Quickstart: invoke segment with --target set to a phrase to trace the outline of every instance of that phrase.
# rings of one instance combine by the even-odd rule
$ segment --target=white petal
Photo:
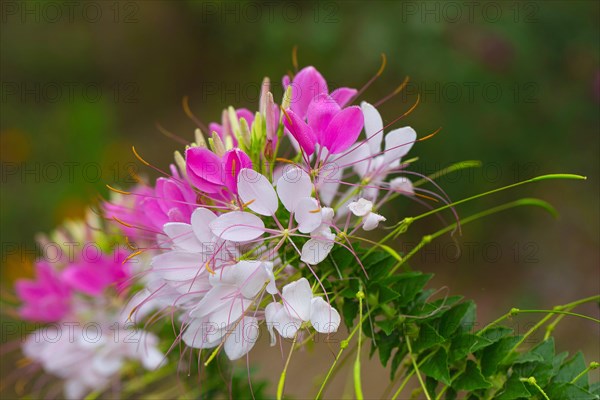
[[[202,261],[202,258],[198,254],[180,251],[171,251],[153,257],[151,264],[152,266],[152,271],[164,279],[175,281],[187,281],[191,279],[201,279],[200,277],[204,272]]]
[[[328,224],[332,223],[334,215],[334,209],[329,207],[322,207],[321,209],[322,223],[327,224]]]
[[[105,347],[105,348],[100,351],[96,353],[92,360],[92,367],[94,371],[102,375],[106,376],[110,376],[114,374],[122,368],[124,361],[122,354],[116,353]]]
[[[269,279],[267,272],[261,261],[249,260],[244,260],[232,265],[226,266],[209,277],[210,282],[214,285],[221,285],[223,284],[232,285],[239,289],[242,295],[248,299],[255,297]]]
[[[175,222],[170,222],[163,225],[163,230],[170,240],[173,247],[192,252],[202,252],[202,244],[197,239],[190,224]]]
[[[323,261],[327,256],[330,252],[333,247],[334,241],[311,238],[303,245],[301,253],[301,261],[311,265],[317,264]]]
[[[336,332],[340,323],[340,316],[337,310],[329,305],[322,297],[316,297],[311,300],[311,315],[310,319],[312,325],[315,330],[321,333],[329,333]]]
[[[387,164],[396,161],[408,153],[415,141],[417,136],[415,130],[410,127],[403,127],[389,132],[385,137],[385,150],[383,163]]]
[[[225,334],[227,330],[221,329],[214,324],[209,323],[201,319],[193,319],[187,326],[182,336],[182,339],[186,345],[195,348],[211,348],[216,346],[220,343],[221,339]]]
[[[235,297],[237,292],[237,287],[230,285],[214,286],[190,312],[190,316],[197,319],[206,317],[217,310],[221,307],[229,305]]]
[[[379,223],[386,220],[386,218],[379,214],[377,214],[372,212],[367,215],[367,216],[364,220],[363,227],[362,225],[363,230],[368,231],[375,229],[377,227]]]
[[[283,305],[277,302],[273,302],[268,304],[265,308],[265,319],[268,331],[270,335],[270,345],[273,346],[276,344],[276,337],[273,331],[273,329],[276,323],[275,317],[279,311],[283,309]]]
[[[291,317],[299,319],[303,321],[308,321],[310,317],[310,302],[313,296],[309,282],[304,278],[300,278],[300,279],[284,286],[282,290],[282,297],[284,308]]]
[[[214,240],[213,235],[209,227],[210,223],[218,217],[211,211],[205,208],[199,207],[192,213],[191,220],[191,224],[198,241],[205,244]]]
[[[160,350],[154,346],[148,347],[143,345],[139,347],[136,343],[136,348],[140,347],[138,351],[138,356],[142,364],[145,368],[149,370],[153,370],[165,364],[165,358],[163,354]]]
[[[308,197],[299,200],[296,205],[294,217],[298,224],[298,228],[301,233],[309,233],[318,228],[321,224],[322,220],[321,211],[317,201],[313,198]]]
[[[251,169],[241,169],[238,176],[238,193],[244,204],[249,203],[248,208],[256,213],[267,216],[274,215],[278,207],[278,197],[272,185],[266,177]]]
[[[320,200],[323,204],[330,205],[337,194],[342,176],[343,168],[341,168],[341,163],[336,160],[329,162],[322,167],[321,168],[318,177],[318,181],[317,185],[320,197]]]
[[[277,193],[283,205],[288,211],[293,212],[298,201],[303,198],[312,196],[313,185],[309,176],[302,169],[295,167],[287,167],[277,182]]]
[[[251,301],[240,297],[236,297],[227,302],[221,303],[222,305],[208,316],[208,322],[213,323],[217,326],[225,328],[235,323],[241,318],[248,309],[251,304]]]
[[[372,210],[373,204],[372,202],[361,197],[358,201],[352,202],[348,205],[348,207],[353,214],[360,217],[367,215]]]
[[[258,321],[255,317],[244,317],[229,334],[224,345],[224,349],[226,354],[230,360],[236,360],[247,354],[253,347],[258,340],[259,336]]]
[[[64,389],[66,398],[70,400],[73,399],[79,399],[84,398],[87,392],[91,390],[91,388],[88,388],[81,380],[77,379],[69,379],[65,382]]]
[[[405,195],[414,195],[414,188],[411,181],[405,177],[399,177],[392,179],[389,183],[391,189]]]
[[[214,235],[225,240],[240,242],[256,239],[264,233],[264,223],[260,218],[253,214],[247,212],[237,211],[233,211],[221,215],[209,224],[210,228]]]
[[[263,264],[263,268],[264,268],[267,275],[268,281],[267,288],[266,286],[266,291],[270,294],[276,294],[277,292],[276,282],[273,270],[274,265],[273,262],[264,262]]]
[[[352,160],[345,165],[351,164],[354,170],[361,178],[366,176],[369,172],[373,170],[373,165],[375,158],[371,155],[369,146],[363,142],[359,143],[355,149],[351,150],[352,153],[348,156],[352,156]]]
[[[282,305],[273,318],[273,322],[272,326],[277,330],[282,337],[287,338],[293,338],[301,326],[303,321],[301,319],[293,317],[287,312],[286,308]]]
[[[364,125],[368,146],[372,155],[377,154],[381,152],[381,144],[383,137],[383,124],[381,116],[375,107],[368,103],[363,101],[361,104],[361,108],[364,116]]]

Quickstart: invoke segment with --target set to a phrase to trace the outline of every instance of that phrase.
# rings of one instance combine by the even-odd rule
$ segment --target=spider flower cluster
[[[341,246],[354,253],[354,241],[365,231],[377,229],[386,218],[378,210],[393,192],[411,196],[415,193],[411,182],[404,176],[389,177],[405,170],[401,160],[416,141],[416,133],[410,126],[394,129],[385,134],[383,121],[376,107],[364,101],[355,106],[358,90],[343,87],[331,91],[322,75],[313,66],[297,71],[295,77],[283,77],[284,94],[280,105],[275,103],[268,78],[263,81],[258,112],[229,108],[223,111],[220,123],[209,123],[207,133],[197,128],[195,142],[187,146],[184,153],[175,152],[175,162],[154,187],[140,185],[129,192],[124,200],[105,204],[106,215],[120,221],[131,239],[150,244],[146,247],[155,253],[145,277],[144,297],[138,296],[140,308],[149,303],[166,305],[175,313],[180,324],[179,339],[192,348],[223,350],[232,361],[245,356],[256,342],[263,324],[274,345],[278,337],[295,338],[312,330],[326,334],[337,332],[341,315],[332,305],[319,272],[319,263],[326,259],[334,246]],[[283,155],[285,146],[291,151]]]
[[[416,141],[416,132],[410,127],[393,128],[385,135],[383,120],[375,106],[363,101],[357,104],[358,90],[342,87],[331,91],[325,79],[313,66],[283,78],[284,93],[280,104],[275,103],[268,78],[263,81],[258,112],[230,107],[224,110],[219,121],[196,129],[194,142],[175,153],[174,162],[162,175],[154,184],[142,182],[127,191],[114,189],[118,193],[102,203],[102,215],[113,223],[91,229],[89,221],[58,232],[78,242],[107,242],[108,232],[118,225],[122,240],[132,251],[104,249],[92,262],[85,255],[71,259],[36,263],[36,280],[17,282],[16,291],[22,302],[19,315],[26,320],[50,323],[45,329],[57,333],[57,323],[77,322],[74,335],[62,335],[58,341],[38,341],[33,334],[23,345],[25,355],[44,370],[64,379],[66,397],[79,398],[93,390],[102,390],[118,378],[118,372],[125,362],[138,361],[147,369],[156,368],[165,362],[156,336],[142,330],[137,333],[144,343],[117,341],[105,337],[94,343],[79,339],[84,324],[92,320],[108,333],[112,324],[128,322],[150,324],[162,316],[170,316],[176,327],[176,340],[191,348],[222,350],[231,361],[242,358],[253,348],[261,331],[269,333],[271,345],[276,345],[278,337],[297,340],[313,333],[332,334],[339,329],[341,318],[322,282],[333,277],[323,275],[318,267],[336,245],[353,254],[357,266],[363,266],[354,249],[363,232],[377,229],[386,219],[379,209],[394,194],[413,196],[416,190],[404,174],[407,164],[401,161]]]
[[[29,372],[34,373],[39,369],[65,380],[63,394],[70,399],[82,398],[90,392],[105,389],[118,380],[121,369],[128,362],[139,362],[146,370],[153,370],[161,365],[164,355],[158,348],[158,338],[149,332],[134,330],[127,320],[128,298],[133,291],[130,282],[138,267],[135,262],[128,261],[128,251],[121,249],[111,249],[104,245],[107,238],[89,225],[95,218],[89,218],[87,222],[70,222],[49,237],[40,237],[40,247],[53,250],[46,257],[35,262],[35,275],[33,279],[21,279],[15,283],[16,294],[21,301],[19,315],[24,321],[47,324],[29,334],[22,345],[23,352],[30,365]]]

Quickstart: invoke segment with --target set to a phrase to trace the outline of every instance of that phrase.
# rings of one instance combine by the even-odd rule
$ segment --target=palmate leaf
[[[485,389],[491,387],[491,383],[484,378],[479,367],[475,362],[471,360],[467,360],[465,371],[455,379],[452,383],[452,387],[457,390],[461,390],[472,391],[480,389]]]
[[[524,352],[521,338],[511,328],[497,324],[475,331],[476,304],[459,296],[436,297],[437,291],[425,287],[432,276],[418,272],[401,272],[388,277],[385,271],[395,265],[396,260],[384,251],[374,250],[364,259],[365,250],[357,248],[357,255],[367,261],[363,264],[369,275],[369,280],[348,257],[349,252],[343,249],[331,252],[331,259],[323,268],[339,268],[354,278],[349,280],[330,279],[331,291],[338,294],[336,302],[340,304],[344,321],[350,329],[358,322],[359,304],[356,294],[360,290],[364,291],[363,310],[369,310],[362,322],[362,337],[371,338],[371,356],[377,355],[383,366],[389,368],[391,379],[404,379],[417,375],[410,357],[416,360],[419,374],[423,380],[421,391],[425,390],[433,397],[443,389],[447,399],[460,398],[465,391],[467,399],[493,398],[507,400],[540,397],[542,390],[553,395],[549,398],[572,398],[576,396],[591,400],[600,390],[598,385],[590,386],[587,374],[582,374],[587,367],[581,353],[566,360],[566,352],[556,355],[554,341],[551,337]],[[400,365],[407,366],[405,374],[396,377]],[[412,350],[409,356],[406,339],[410,340]],[[531,384],[529,378],[534,378],[539,389]],[[338,271],[330,271],[334,277]]]

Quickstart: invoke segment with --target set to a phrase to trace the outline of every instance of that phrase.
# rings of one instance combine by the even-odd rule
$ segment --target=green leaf
[[[459,329],[462,331],[466,329],[469,330],[473,327],[475,318],[475,309],[476,311],[475,303],[471,301],[466,301],[468,302],[461,303],[453,307],[441,317],[438,330],[440,335],[446,339]]]
[[[544,389],[547,394],[551,399],[556,400],[569,400],[573,399],[582,400],[597,400],[598,396],[574,384],[568,383],[563,382],[550,385]]]
[[[475,351],[475,349],[480,349],[489,345],[493,343],[488,339],[471,334],[465,333],[454,337],[451,344],[449,354],[449,361],[453,362],[464,359],[469,354]]]
[[[400,297],[401,297],[401,293],[398,292],[384,285],[379,285],[379,299],[380,303],[387,303],[392,301]]]
[[[513,329],[507,327],[501,326],[497,326],[486,330],[482,333],[478,334],[479,337],[484,338],[491,344],[495,343],[507,336],[513,333]],[[488,346],[484,346],[477,348],[477,345],[476,348],[472,349],[473,352],[477,351]]]
[[[342,312],[344,319],[345,325],[349,328],[353,326],[353,320],[357,317],[359,310],[358,308],[359,306],[357,301],[353,301],[349,299],[345,299],[342,308]]]
[[[483,349],[481,356],[481,369],[484,376],[490,376],[496,372],[499,366],[499,364],[508,354],[520,339],[520,336],[512,336],[508,337],[504,337],[497,342]]]
[[[382,281],[382,285],[386,285],[400,294],[400,297],[397,302],[400,305],[406,305],[411,302],[431,278],[432,274],[424,274],[417,272],[410,272],[397,275],[387,278]]]
[[[562,382],[570,382],[582,372],[587,368],[583,354],[579,352],[570,359],[562,365],[553,380],[555,383]],[[576,383],[578,387],[587,387],[589,384],[588,377],[584,376],[579,379]]]
[[[430,325],[430,324],[426,323],[420,326],[419,335],[417,339],[413,345],[413,353],[417,354],[432,347],[445,341],[445,338],[439,335],[437,331]]]
[[[466,367],[464,372],[455,379],[452,383],[452,387],[457,390],[474,391],[480,389],[485,389],[491,387],[491,383],[486,380],[483,376],[477,364],[473,360],[468,360]]]
[[[520,381],[520,377],[513,373],[505,383],[503,388],[497,397],[494,398],[497,400],[511,400],[523,398],[527,399],[531,398],[531,394],[523,382]]]
[[[526,363],[513,365],[513,372],[523,378],[528,378],[532,376],[536,378],[537,383],[542,387],[548,384],[553,375],[553,368],[552,364],[544,362],[528,362]]]
[[[389,336],[393,331],[396,324],[396,321],[388,319],[380,321],[375,321],[375,325],[376,325],[382,329],[385,334]]]
[[[449,387],[448,388],[446,391],[445,398],[447,400],[455,400],[457,397],[457,393],[453,388]]]
[[[377,340],[377,347],[379,352],[379,356],[381,363],[385,368],[390,357],[392,351],[398,344],[398,340],[397,336],[387,336],[379,335],[379,337]]]
[[[439,382],[431,377],[427,376],[425,382],[425,386],[427,390],[431,397],[435,396],[436,390]]]
[[[403,343],[402,346],[398,348],[398,351],[397,351],[392,359],[390,370],[390,379],[393,380],[395,376],[396,372],[402,361],[406,356],[408,352],[407,345],[406,347]]]
[[[446,350],[443,347],[438,349],[434,355],[430,358],[419,368],[422,373],[444,383],[444,384],[449,385],[450,383],[450,376],[448,364],[448,359]]]

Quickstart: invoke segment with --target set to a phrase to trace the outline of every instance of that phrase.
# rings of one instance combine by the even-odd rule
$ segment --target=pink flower
[[[129,192],[133,195],[119,195],[113,198],[109,201],[105,201],[102,205],[105,216],[110,219],[116,219],[132,226],[127,226],[122,224],[118,224],[119,229],[128,237],[135,240],[142,233],[137,227],[144,226],[147,220],[147,216],[146,207],[140,207],[140,203],[148,197],[153,195],[153,189],[142,185],[138,185]]]
[[[153,195],[144,197],[139,201],[139,208],[144,214],[144,219],[152,221],[155,228],[161,229],[164,224],[168,222],[189,222],[192,213],[196,206],[196,194],[188,182],[181,178],[175,166],[171,165],[172,178],[157,178],[156,185]]]
[[[35,280],[20,280],[16,282],[15,287],[17,295],[24,303],[19,311],[20,314],[23,319],[32,321],[51,322],[57,321],[64,317],[70,310],[71,292],[67,285],[61,279],[59,274],[55,271],[50,263],[41,261],[36,264],[36,276]]]
[[[222,193],[224,189],[229,189],[232,193],[237,194],[237,177],[241,168],[251,168],[252,164],[251,160],[242,150],[235,148],[227,151],[222,158],[206,148],[200,147],[192,147],[187,149],[186,154],[186,170],[188,177],[192,184],[202,191],[209,194],[217,194]]]
[[[114,285],[120,293],[130,284],[127,280],[130,275],[128,263],[123,263],[127,256],[126,252],[122,250],[118,250],[111,254],[104,254],[99,256],[95,254],[83,257],[80,261],[70,264],[63,272],[62,276],[65,283],[75,290],[93,296],[101,296],[106,288]]]
[[[285,90],[290,84],[292,87],[292,97],[290,107],[295,114],[304,119],[306,116],[310,103],[321,94],[329,94],[328,86],[326,81],[316,68],[312,66],[307,66],[298,72],[291,83],[287,74],[283,79],[283,85]],[[344,107],[357,93],[356,89],[342,87],[333,91],[330,96],[340,107]]]
[[[301,116],[290,109],[284,119],[284,125],[298,142],[300,146],[308,156],[313,154],[318,143],[332,154],[337,154],[346,150],[355,143],[364,125],[364,119],[360,107],[353,106],[342,109],[338,103],[330,96],[323,93],[314,98],[308,107],[306,114],[306,123]]]

